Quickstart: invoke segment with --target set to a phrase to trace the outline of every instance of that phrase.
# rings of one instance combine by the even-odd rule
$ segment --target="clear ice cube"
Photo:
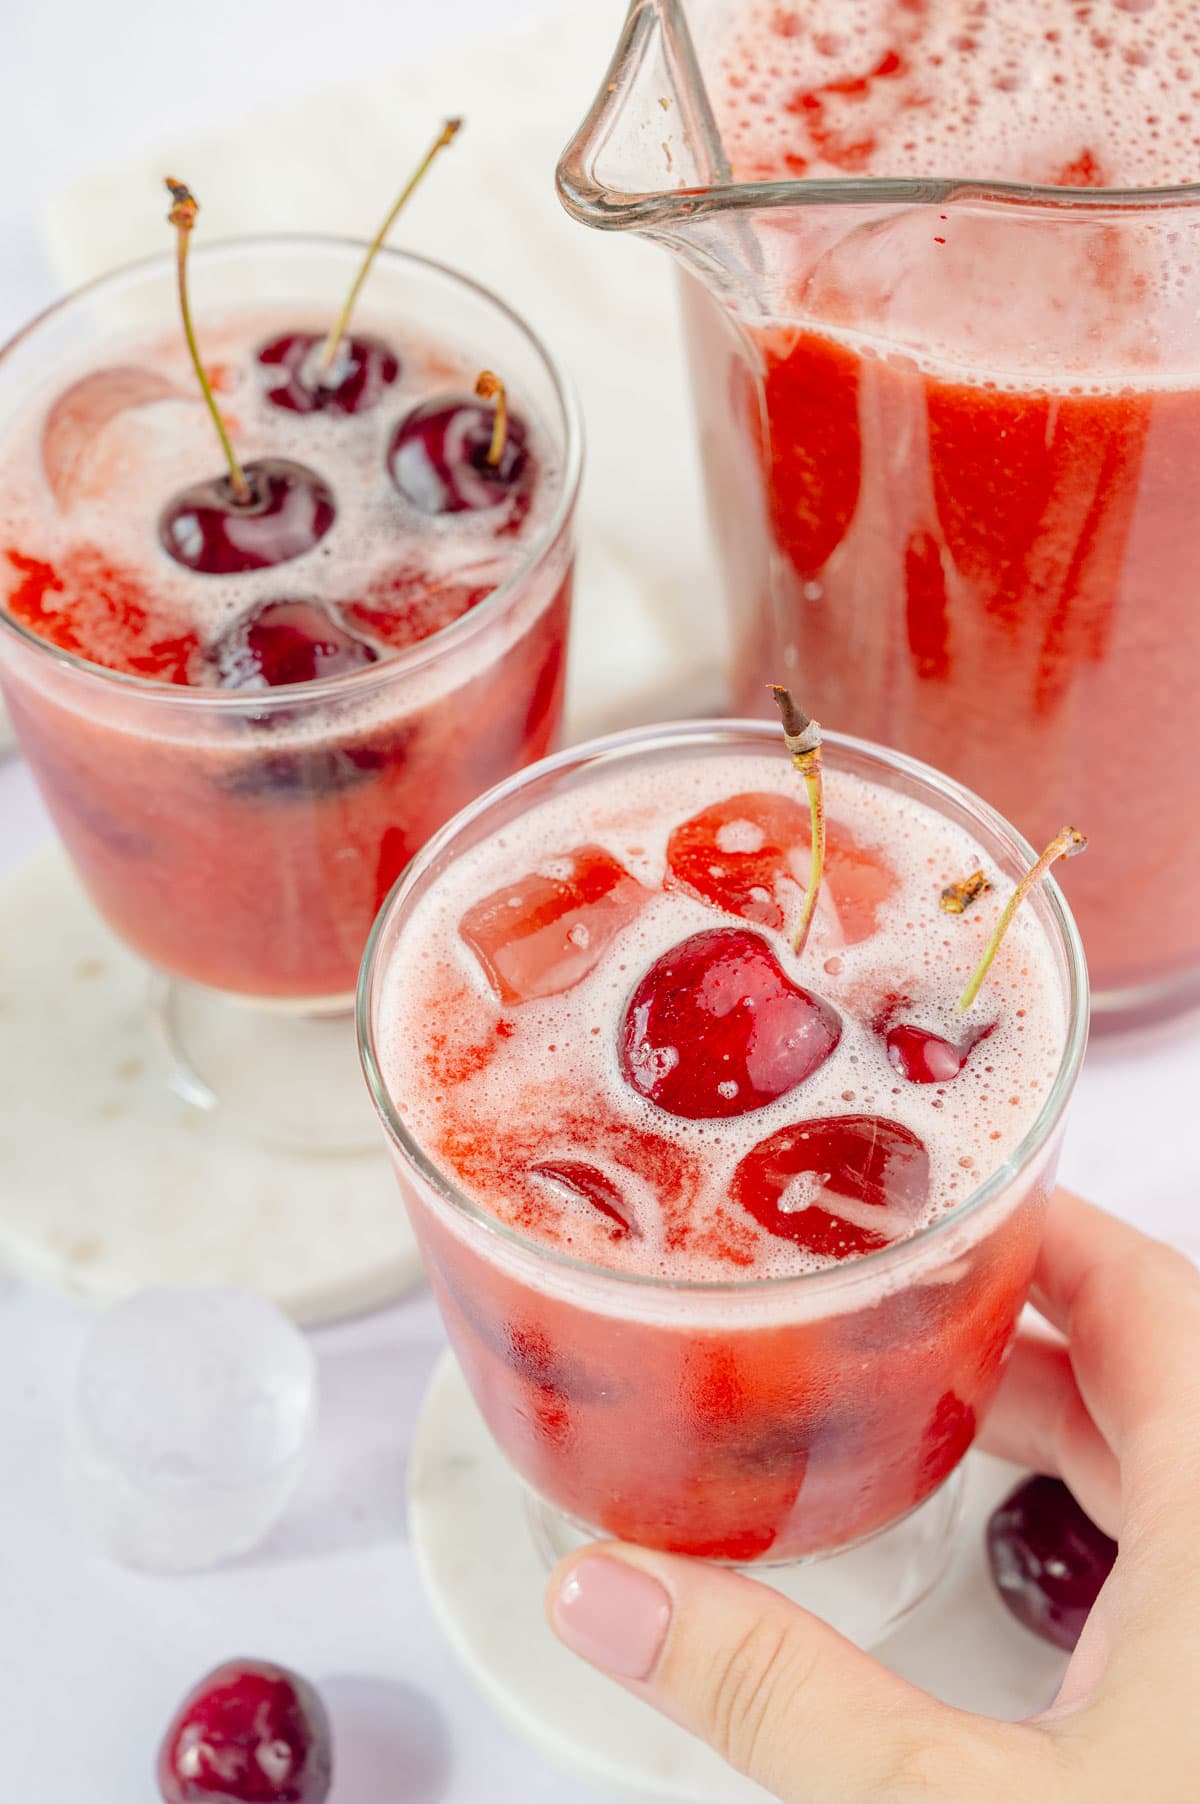
[[[502,1004],[515,1004],[560,993],[580,982],[593,969],[615,936],[635,918],[650,894],[604,847],[587,843],[545,863],[540,869],[476,902],[462,917],[459,934],[475,953]]]
[[[179,390],[165,377],[155,371],[134,366],[112,366],[93,371],[65,390],[50,407],[43,430],[42,458],[46,479],[60,507],[68,508],[88,486],[95,473],[90,466],[104,429],[122,413],[160,401],[179,397]]]
[[[163,1287],[146,1290],[108,1311],[96,1325],[84,1349],[68,1419],[65,1449],[65,1478],[69,1502],[89,1542],[121,1565],[162,1573],[195,1570],[248,1551],[258,1544],[282,1514],[305,1467],[316,1420],[316,1365],[304,1336],[273,1305],[252,1294],[231,1289]]]

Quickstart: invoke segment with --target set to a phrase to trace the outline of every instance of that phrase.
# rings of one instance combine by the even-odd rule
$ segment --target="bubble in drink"
[[[316,1368],[312,1351],[301,1333],[267,1301],[234,1289],[149,1288],[108,1312],[95,1327],[82,1358],[67,1426],[65,1472],[68,1500],[87,1539],[102,1553],[122,1565],[163,1573],[202,1568],[254,1548],[280,1517],[304,1468],[316,1419]]]

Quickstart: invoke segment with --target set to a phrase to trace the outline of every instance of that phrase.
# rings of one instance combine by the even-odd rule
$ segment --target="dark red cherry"
[[[612,1230],[613,1238],[640,1237],[641,1232],[632,1209],[613,1180],[593,1165],[573,1160],[557,1160],[535,1164],[530,1168],[532,1173],[545,1179],[553,1186],[588,1205],[606,1219]]]
[[[208,654],[222,688],[259,690],[335,677],[377,662],[379,653],[367,643],[351,633],[324,607],[308,600],[288,599],[268,602],[232,623]]]
[[[517,415],[509,413],[506,439],[498,465],[489,462],[495,416],[493,410],[468,397],[445,397],[421,404],[410,412],[394,429],[387,455],[389,472],[398,490],[417,510],[432,516],[489,510],[501,505],[525,488],[532,464],[525,426]]]
[[[160,516],[159,535],[164,548],[176,562],[201,574],[230,575],[279,565],[304,555],[319,543],[334,522],[336,510],[332,491],[320,476],[297,463],[277,458],[263,458],[244,465],[244,472],[252,492],[247,502],[238,502],[227,475],[194,485],[174,498]]]
[[[891,997],[876,1017],[875,1029],[884,1038],[889,1064],[908,1081],[920,1084],[942,1084],[953,1080],[961,1071],[974,1048],[994,1031],[996,1023],[992,1022],[966,1029],[953,1040],[911,1023],[897,1022],[895,1016],[911,1006],[907,997]]]
[[[1018,1620],[1040,1637],[1069,1652],[1075,1647],[1088,1616],[1116,1560],[1119,1547],[1092,1522],[1059,1479],[1037,1475],[1021,1483],[990,1516],[987,1529],[987,1553],[992,1576],[1003,1602]]]
[[[644,975],[630,999],[622,1024],[620,1054],[622,1073],[633,1088],[670,1114],[690,1119],[730,1117],[750,1112],[791,1091],[813,1073],[836,1048],[842,1031],[839,1016],[826,1004],[788,979],[766,939],[742,929],[719,928],[697,933],[661,957]]]
[[[235,1660],[214,1670],[186,1697],[170,1726],[160,1749],[156,1778],[164,1804],[324,1804],[331,1787],[332,1753],[328,1718],[318,1694],[304,1679],[280,1666],[252,1660]]]
[[[331,369],[326,374],[321,367],[321,354],[326,341],[325,334],[293,332],[272,340],[258,351],[259,364],[280,371],[278,380],[267,383],[266,399],[278,408],[297,413],[333,412],[345,415],[361,414],[376,406],[401,372],[399,359],[385,342],[370,335],[358,334],[342,337]]]
[[[929,1192],[929,1158],[922,1140],[898,1122],[870,1116],[851,1115],[802,1121],[782,1129],[752,1149],[735,1169],[730,1196],[769,1232],[824,1257],[842,1259],[874,1251],[905,1237],[915,1227]]]

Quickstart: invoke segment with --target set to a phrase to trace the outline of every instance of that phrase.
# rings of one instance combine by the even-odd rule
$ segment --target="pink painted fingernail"
[[[576,1564],[559,1588],[551,1607],[551,1622],[561,1641],[583,1658],[617,1676],[637,1680],[649,1679],[657,1663],[671,1618],[671,1602],[668,1592],[657,1580],[640,1569],[605,1555],[589,1555]]]

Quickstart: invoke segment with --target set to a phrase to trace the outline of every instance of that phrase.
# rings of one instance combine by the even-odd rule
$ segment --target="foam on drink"
[[[749,0],[734,12],[713,97],[725,143],[740,180],[827,176],[966,177],[1079,187],[1147,187],[1192,182],[1200,154],[1200,21],[1187,0],[984,0]]]
[[[289,413],[265,398],[279,371],[258,365],[257,350],[282,330],[324,332],[327,319],[278,305],[228,309],[197,320],[202,353],[243,463],[262,457],[291,459],[321,474],[333,489],[338,515],[326,536],[302,559],[229,577],[199,575],[173,562],[158,542],[158,517],[171,498],[198,481],[223,475],[223,461],[178,326],[153,334],[115,334],[106,344],[103,364],[56,372],[53,388],[34,395],[0,447],[0,606],[19,580],[2,553],[7,548],[60,569],[83,547],[135,593],[190,624],[206,649],[238,618],[270,600],[310,597],[330,603],[370,602],[373,584],[410,570],[416,589],[433,593],[443,582],[495,588],[517,572],[544,533],[561,493],[561,476],[544,427],[520,392],[510,402],[526,422],[538,472],[528,513],[515,530],[498,536],[491,515],[418,516],[397,492],[387,470],[386,451],[392,429],[413,407],[439,394],[472,393],[479,363],[450,342],[436,341],[365,309],[354,330],[386,340],[400,358],[400,376],[373,410],[355,415]],[[84,414],[51,444],[44,437],[49,412],[76,381],[98,369],[136,371],[168,393],[109,414],[101,401],[91,422]],[[381,659],[397,655],[378,644]]]
[[[961,918],[944,915],[937,902],[943,885],[990,861],[968,833],[922,804],[826,766],[832,841],[841,827],[888,865],[897,881],[872,938],[849,944],[824,893],[803,959],[791,960],[784,935],[741,921],[663,883],[668,839],[681,822],[726,797],[756,790],[797,797],[799,780],[781,756],[689,758],[592,780],[586,792],[544,803],[457,859],[417,905],[384,978],[376,1019],[382,1074],[402,1118],[419,1143],[484,1209],[548,1244],[601,1264],[676,1280],[766,1277],[815,1269],[827,1262],[761,1228],[728,1200],[733,1169],[753,1147],[781,1128],[808,1118],[867,1114],[895,1120],[919,1135],[930,1155],[931,1187],[919,1227],[954,1209],[1007,1160],[1032,1126],[1050,1092],[1066,1040],[1066,1001],[1046,935],[1032,912],[1019,912],[970,1020],[996,1022],[953,1081],[926,1087],[907,1082],[890,1066],[875,1021],[881,1001],[899,991],[914,998],[903,1017],[943,1033],[1003,900],[1005,884]],[[721,1122],[677,1120],[638,1096],[622,1078],[618,1061],[619,1028],[630,994],[652,962],[689,935],[721,924],[763,933],[791,978],[835,1006],[843,1020],[842,1042],[811,1079],[769,1106]],[[531,872],[556,872],[565,853],[583,843],[602,845],[652,894],[585,977],[566,992],[503,1007],[458,928],[471,905]],[[616,1187],[640,1228],[639,1236],[616,1236],[600,1213],[529,1171],[533,1165],[567,1159],[594,1165]],[[753,850],[754,823],[730,821],[727,850]],[[798,913],[801,890],[784,882],[785,906]],[[807,844],[796,867],[807,870]]]

